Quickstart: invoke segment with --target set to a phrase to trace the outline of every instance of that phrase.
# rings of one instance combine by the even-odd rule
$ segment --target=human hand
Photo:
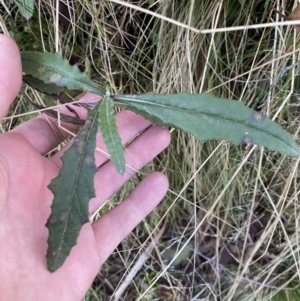
[[[77,244],[72,250],[64,265],[52,274],[47,269],[46,259],[48,230],[45,225],[51,211],[50,207],[54,196],[47,187],[52,178],[56,177],[62,164],[60,158],[65,149],[63,149],[50,158],[44,158],[45,154],[58,145],[57,133],[59,129],[54,121],[41,115],[0,136],[0,283],[0,300],[81,300],[84,296],[103,263],[116,247],[145,216],[153,210],[166,193],[168,186],[167,178],[160,173],[153,173],[146,177],[122,203],[104,215],[94,224],[87,223],[83,227],[78,238]],[[127,165],[140,169],[170,143],[170,133],[158,126],[150,126],[150,122],[129,111],[123,111],[117,115],[117,123],[123,143],[129,141],[138,133],[145,130],[140,136],[128,145],[125,152]],[[2,120],[20,88],[22,79],[20,55],[16,44],[9,38],[0,34],[0,120]],[[90,212],[93,212],[110,197],[133,175],[133,171],[127,168],[125,175],[121,176],[103,154],[96,153],[96,164],[100,167],[95,177],[96,198],[90,201]],[[104,148],[100,133],[97,135],[97,147]],[[80,116],[84,116],[85,112],[82,108],[77,110]],[[71,125],[64,125],[70,130],[75,130]],[[91,97],[91,94],[84,97]]]

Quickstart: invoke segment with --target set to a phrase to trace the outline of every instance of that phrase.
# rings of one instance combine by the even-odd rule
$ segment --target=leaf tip
[[[56,271],[63,265],[64,261],[65,260],[57,260],[58,255],[57,251],[53,250],[48,247],[46,258],[47,260],[47,267],[49,272],[54,273]]]
[[[124,175],[125,171],[125,163],[124,166],[122,166],[118,167],[118,172],[122,175]]]

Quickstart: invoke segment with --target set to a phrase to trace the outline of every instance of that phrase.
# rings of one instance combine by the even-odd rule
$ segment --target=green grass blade
[[[289,133],[284,130],[278,125],[265,116],[247,107],[239,101],[217,98],[209,94],[186,94],[188,93],[177,94],[159,95],[151,93],[140,95],[123,95],[113,96],[114,100],[125,104],[129,109],[162,126],[170,126],[179,128],[194,135],[199,141],[205,141],[213,139],[224,140],[237,144],[246,143],[256,144],[287,155],[296,156],[300,156],[300,149]]]
[[[103,136],[103,139],[110,155],[112,161],[119,173],[124,174],[125,170],[125,164],[124,151],[119,134],[118,133],[116,124],[114,114],[113,100],[109,97],[102,98],[101,104],[99,108],[99,114],[98,121],[100,125],[100,129]]]
[[[89,78],[87,74],[81,72],[76,65],[70,65],[68,61],[64,59],[57,53],[49,53],[27,52],[21,53],[22,63],[23,72],[27,75],[31,75],[36,78],[43,81],[45,85],[50,84],[54,84],[60,87],[64,87],[70,90],[78,90],[88,92],[92,92],[99,95],[105,95],[105,91],[101,88]]]
[[[96,143],[96,137],[98,126],[97,120],[99,105],[97,105],[80,131],[74,139],[72,146],[65,152],[61,158],[63,165],[58,176],[50,182],[49,189],[54,193],[54,199],[51,207],[52,211],[46,225],[49,230],[47,257],[47,262],[49,271],[53,272],[59,268],[64,262],[71,250],[76,244],[82,225],[88,222],[88,204],[90,199],[95,197],[94,182],[94,176],[97,170],[95,163],[94,154]]]

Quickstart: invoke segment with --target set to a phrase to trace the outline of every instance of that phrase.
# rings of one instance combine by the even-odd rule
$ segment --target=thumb
[[[22,71],[20,53],[18,48],[15,42],[7,36],[0,34],[0,120],[2,120],[6,113],[9,107],[17,95],[21,86],[22,80]]]

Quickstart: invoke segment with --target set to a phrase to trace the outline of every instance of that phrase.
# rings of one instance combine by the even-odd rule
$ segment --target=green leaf
[[[53,179],[48,187],[54,193],[54,199],[51,207],[52,211],[46,225],[49,230],[47,257],[48,271],[53,272],[59,268],[64,262],[71,250],[76,244],[82,225],[88,222],[88,204],[90,199],[95,197],[94,182],[94,178],[97,168],[95,164],[94,154],[98,124],[97,123],[99,104],[97,104],[87,120],[85,124],[74,139],[72,146],[65,152],[61,158],[63,165],[57,177]]]
[[[28,20],[32,17],[34,9],[34,0],[15,0],[14,2],[16,3],[22,16]]]
[[[99,108],[99,115],[98,120],[105,145],[106,145],[112,161],[119,173],[124,174],[125,170],[125,164],[124,151],[119,134],[118,133],[114,115],[114,110],[113,101],[108,95],[101,100],[101,104]]]
[[[63,87],[59,87],[55,84],[46,84],[42,81],[37,78],[33,77],[30,75],[24,75],[23,77],[23,81],[25,82],[33,88],[43,93],[52,94],[58,94],[64,91],[64,89]]]
[[[105,95],[105,91],[96,84],[91,80],[89,78],[86,73],[81,73],[76,65],[71,66],[68,61],[64,59],[57,53],[49,53],[27,52],[21,53],[22,63],[23,72],[27,75],[29,74],[38,79],[43,81],[46,84],[54,84],[60,87],[64,87],[70,90],[78,90],[88,92],[92,92],[99,95]]]
[[[256,144],[292,156],[300,156],[300,150],[298,146],[290,135],[278,125],[262,114],[247,107],[239,101],[217,98],[209,94],[190,94],[184,93],[180,94],[158,95],[151,93],[152,94],[134,95],[123,95],[111,96],[114,100],[125,104],[131,110],[143,116],[153,122],[165,126],[170,126],[179,128],[194,135],[198,140],[203,141],[214,139],[226,140],[237,144],[246,143]]]

